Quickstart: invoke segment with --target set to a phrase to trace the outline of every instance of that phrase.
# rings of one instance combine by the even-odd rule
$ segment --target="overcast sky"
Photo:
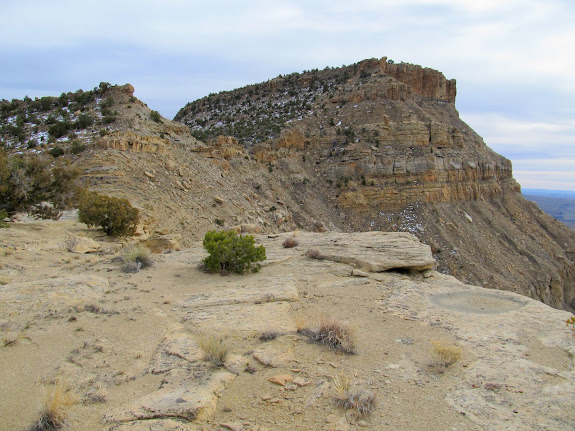
[[[136,87],[136,96],[169,119],[188,102],[209,94],[267,80],[281,74],[352,63],[368,58],[388,56],[392,60],[418,64],[442,71],[448,79],[457,78],[458,93],[456,105],[463,119],[482,136],[490,147],[512,160],[515,178],[526,188],[575,190],[575,2],[571,0],[273,0],[262,1],[126,0],[32,0],[4,1],[0,1],[0,99],[39,97],[95,87],[102,81],[118,84],[131,83]]]

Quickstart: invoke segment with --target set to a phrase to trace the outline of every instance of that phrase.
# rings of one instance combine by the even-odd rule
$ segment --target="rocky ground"
[[[316,233],[298,232],[256,237],[266,247],[268,259],[259,274],[221,276],[201,272],[197,265],[206,254],[199,242],[182,251],[172,250],[154,256],[155,266],[133,274],[121,272],[117,257],[123,244],[109,240],[99,230],[91,229],[71,218],[55,222],[25,222],[0,230],[0,326],[3,336],[0,351],[0,413],[2,430],[23,430],[33,423],[41,407],[43,387],[50,388],[55,381],[67,381],[79,398],[70,411],[70,429],[75,430],[350,430],[354,429],[395,430],[471,430],[490,429],[529,430],[572,429],[575,425],[575,340],[564,322],[572,315],[514,293],[489,290],[465,284],[428,268],[434,263],[430,249],[405,233]],[[350,325],[356,336],[355,354],[340,353],[314,343],[296,329],[312,326],[319,316],[327,316]],[[371,415],[363,415],[336,406],[337,384],[349,379],[351,392],[375,396],[376,404]],[[198,341],[209,333],[223,335],[230,354],[222,367],[216,368],[205,360]],[[462,357],[441,374],[432,352],[432,340],[462,348]],[[294,235],[300,245],[283,249],[283,240]],[[259,340],[263,332],[276,332],[277,338],[267,341]],[[317,250],[315,260],[304,255],[309,249]]]

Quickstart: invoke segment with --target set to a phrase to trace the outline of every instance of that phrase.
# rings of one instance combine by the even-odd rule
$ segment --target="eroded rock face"
[[[99,146],[106,149],[116,149],[124,151],[146,152],[162,154],[166,152],[167,141],[159,137],[143,135],[131,132],[117,132],[104,137],[97,142]]]

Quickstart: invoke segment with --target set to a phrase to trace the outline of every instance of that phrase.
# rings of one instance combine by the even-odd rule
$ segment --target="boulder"
[[[363,271],[372,272],[380,272],[392,269],[411,269],[421,271],[432,268],[435,262],[429,246],[421,243],[414,235],[403,232],[373,232],[341,233],[329,232],[319,236],[305,233],[299,234],[304,244],[303,236],[307,246],[318,250],[318,258],[348,264]]]

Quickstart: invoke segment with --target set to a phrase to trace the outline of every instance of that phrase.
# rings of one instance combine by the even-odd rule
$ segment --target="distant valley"
[[[575,229],[575,191],[532,189],[523,189],[522,193],[525,198],[536,203],[544,211],[571,228]]]

